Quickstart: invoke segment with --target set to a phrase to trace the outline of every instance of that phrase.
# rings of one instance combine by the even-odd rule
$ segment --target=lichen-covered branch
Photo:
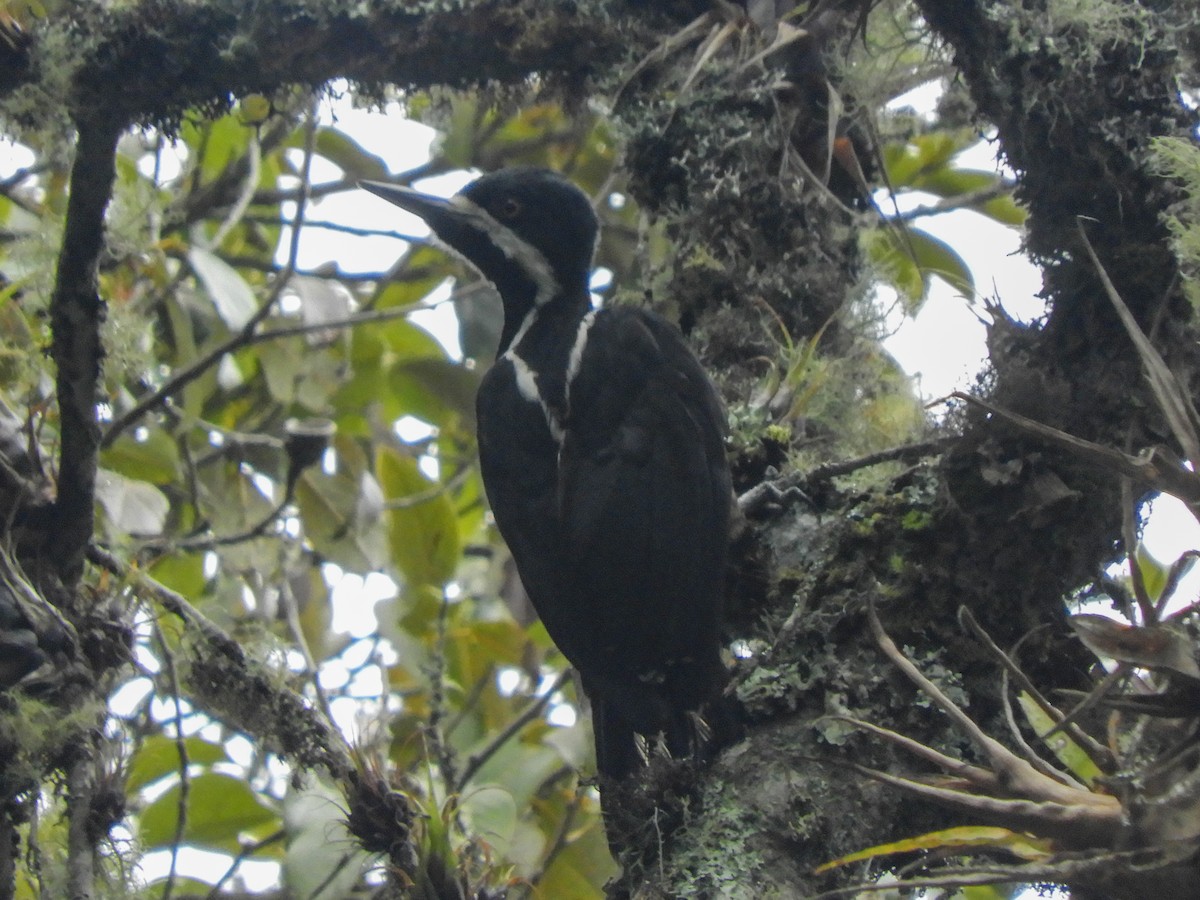
[[[74,582],[81,574],[84,555],[94,527],[94,491],[100,434],[96,410],[97,390],[103,353],[100,331],[104,308],[98,292],[98,264],[104,241],[104,214],[111,197],[119,126],[109,118],[89,118],[79,123],[79,135],[71,177],[69,199],[50,312],[53,334],[52,353],[57,369],[57,392],[60,421],[60,453],[54,516],[56,525],[54,559],[56,571],[66,582]]]
[[[414,2],[333,3],[316,0],[269,0],[249,5],[239,2],[192,3],[181,0],[160,0],[112,7],[75,1],[69,14],[34,31],[28,53],[34,64],[0,86],[13,92],[26,117],[40,115],[37,107],[20,93],[53,67],[76,66],[67,97],[60,98],[76,116],[101,107],[126,122],[171,123],[189,109],[222,104],[231,96],[255,91],[269,95],[285,84],[319,86],[338,76],[366,85],[416,87],[439,84],[454,87],[519,83],[536,73],[578,86],[588,74],[608,67],[633,46],[637,21],[660,14],[616,0],[598,0],[588,3],[546,3],[541,0],[478,0],[472,3]],[[58,79],[36,85],[54,91]]]

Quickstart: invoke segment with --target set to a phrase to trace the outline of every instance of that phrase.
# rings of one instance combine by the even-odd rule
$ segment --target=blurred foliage
[[[475,459],[473,400],[494,336],[485,344],[465,333],[500,310],[485,291],[462,318],[467,359],[454,357],[412,314],[452,302],[429,294],[465,273],[458,262],[417,243],[396,241],[393,231],[323,222],[322,205],[336,193],[379,203],[355,190],[358,179],[390,176],[381,160],[335,126],[313,119],[309,103],[249,97],[228,117],[189,120],[175,143],[148,132],[121,141],[115,200],[110,214],[112,256],[100,274],[106,303],[107,430],[98,492],[99,534],[235,635],[278,674],[384,748],[381,767],[422,812],[423,871],[473,858],[471,871],[456,872],[463,884],[537,884],[544,897],[595,897],[612,870],[593,793],[575,773],[590,768],[588,722],[551,725],[544,710],[513,739],[493,748],[497,735],[553,684],[564,663],[539,627],[529,631],[510,565],[486,513]],[[141,668],[118,689],[111,721],[128,748],[122,788],[138,853],[173,852],[183,845],[240,859],[273,860],[295,896],[345,896],[380,862],[354,850],[353,840],[330,841],[328,831],[341,821],[337,796],[304,806],[271,756],[192,707],[186,687],[187,643],[159,632],[148,611],[139,628]],[[49,342],[44,314],[67,173],[40,160],[12,175],[1,198],[0,393],[12,415],[23,417],[44,460],[57,448],[52,374],[29,349]],[[446,125],[428,173],[523,162],[564,168],[594,192],[610,175],[615,145],[603,125],[550,106],[495,112],[473,97],[407,97],[407,113]],[[303,200],[308,234],[383,239],[394,249],[370,260],[383,268],[350,276],[332,268],[308,269],[290,254],[298,185],[310,170],[334,173]],[[288,421],[330,420],[336,434],[302,471],[291,472]],[[608,210],[617,225],[600,259],[629,253],[633,210]],[[572,693],[556,690],[546,706],[555,722],[574,721]],[[337,604],[357,636],[330,632]],[[158,395],[170,376],[189,372],[183,385]]]
[[[928,297],[932,277],[938,277],[959,294],[972,301],[976,291],[971,269],[950,244],[911,224],[916,217],[963,209],[973,211],[1006,226],[1020,227],[1027,213],[1013,199],[1012,188],[997,172],[964,168],[956,164],[956,157],[979,141],[979,134],[973,129],[929,131],[884,146],[882,154],[887,186],[895,202],[905,193],[916,192],[932,195],[934,202],[887,218],[880,227],[862,233],[869,259],[898,292],[909,314],[915,314]]]

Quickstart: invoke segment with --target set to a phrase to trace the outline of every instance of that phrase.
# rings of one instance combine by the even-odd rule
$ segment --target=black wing
[[[563,525],[564,595],[568,600],[563,629],[570,632],[559,645],[578,668],[597,710],[597,742],[603,771],[606,748],[624,759],[609,762],[609,769],[629,768],[624,730],[650,735],[665,731],[674,752],[682,752],[688,715],[719,694],[727,678],[720,657],[719,623],[732,492],[724,450],[725,415],[713,386],[675,328],[657,316],[635,309],[611,309],[597,313],[570,393],[566,434],[559,458],[559,514]]]
[[[498,528],[513,557],[527,594],[561,650],[571,658],[552,624],[556,599],[561,596],[562,546],[557,504],[558,480],[557,461],[559,449],[549,430],[541,407],[520,395],[511,361],[501,358],[484,377],[477,396],[477,431],[481,470],[488,499]]]

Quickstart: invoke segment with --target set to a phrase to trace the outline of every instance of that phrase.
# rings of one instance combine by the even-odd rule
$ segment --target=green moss
[[[673,895],[684,897],[720,897],[735,900],[764,897],[756,885],[767,863],[755,850],[749,838],[762,826],[748,816],[746,810],[737,804],[736,798],[709,789],[702,798],[703,815],[690,816],[685,826],[688,838],[680,843],[686,849],[675,858],[667,879],[673,884]]]
[[[914,509],[906,513],[901,520],[901,525],[902,529],[909,531],[925,530],[933,525],[933,518],[929,511],[922,509]]]
[[[7,797],[43,780],[46,772],[62,763],[71,745],[82,740],[81,736],[93,729],[100,716],[101,706],[94,701],[68,711],[18,692],[7,696],[0,715],[0,755],[4,758],[2,791]]]
[[[1163,137],[1153,141],[1154,163],[1162,174],[1179,182],[1186,196],[1170,213],[1166,220],[1172,236],[1173,248],[1184,276],[1184,288],[1194,308],[1200,309],[1200,152],[1189,138]]]
[[[763,436],[768,440],[774,441],[783,444],[791,442],[792,430],[790,426],[782,423],[771,423],[763,430]]]

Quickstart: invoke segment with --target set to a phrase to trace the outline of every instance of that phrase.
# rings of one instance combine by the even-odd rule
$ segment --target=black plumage
[[[496,362],[483,379],[477,400],[478,439],[483,480],[493,512],[528,594],[556,644],[577,670],[592,704],[599,770],[606,776],[623,776],[640,764],[638,733],[651,743],[662,735],[672,755],[693,754],[732,732],[719,626],[732,488],[724,452],[725,412],[716,391],[675,327],[651,312],[627,307],[591,309],[588,281],[599,225],[587,197],[567,180],[543,169],[515,168],[484,176],[447,201],[388,184],[368,183],[363,187],[424,218],[436,235],[496,285],[504,304],[504,324]]]

